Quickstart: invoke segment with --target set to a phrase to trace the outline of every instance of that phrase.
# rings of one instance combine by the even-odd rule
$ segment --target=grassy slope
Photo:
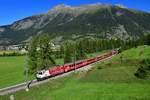
[[[122,53],[124,57],[122,63],[121,63],[120,59],[120,55],[119,55],[111,60],[107,61],[106,62],[97,64],[93,69],[87,72],[77,73],[67,77],[51,81],[42,85],[31,88],[29,92],[25,92],[24,90],[18,92],[14,94],[15,100],[150,100],[150,88],[149,83],[150,85],[150,80],[145,80],[139,79],[134,76],[134,72],[136,71],[138,67],[138,63],[140,59],[150,57],[150,47],[145,47],[144,50],[145,51],[142,56],[142,58],[139,55],[140,49],[144,47],[140,47],[138,48],[134,48],[126,51]],[[7,100],[8,99],[10,95],[7,95],[2,97],[2,99]]]
[[[24,77],[23,72],[25,68],[25,57],[21,56],[17,56],[19,57],[0,57],[0,87],[4,87],[12,85],[25,81],[25,75]]]
[[[80,82],[79,79],[74,80],[74,79],[71,78],[78,78],[74,76],[70,77],[68,77],[61,79],[49,82],[40,86],[37,86],[31,89],[30,90],[29,92],[21,91],[14,94],[15,100],[149,100],[150,89],[149,84],[143,84],[145,85],[134,83],[135,84],[131,83],[132,84],[126,83],[106,83],[98,82],[100,83],[90,82]],[[10,95],[6,95],[8,96],[4,96],[0,99],[4,100],[6,100],[8,99]]]
[[[17,84],[24,82],[25,82],[26,79],[24,74],[23,74],[25,70],[26,62],[26,57],[24,56],[16,56],[11,57],[0,57],[0,88],[1,88]],[[104,52],[107,52],[105,51],[96,53],[88,54],[88,57],[90,57],[98,55]],[[64,63],[63,64],[63,59],[57,59],[56,61],[57,65],[63,65]],[[30,76],[29,79],[33,79],[34,77],[35,76]],[[10,50],[9,52],[11,52]]]

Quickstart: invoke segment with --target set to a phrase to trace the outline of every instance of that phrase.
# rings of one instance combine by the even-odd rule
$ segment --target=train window
[[[72,65],[69,65],[69,67],[72,67]]]
[[[42,72],[38,72],[39,75],[42,75]]]
[[[75,65],[79,65],[83,62],[80,62]]]

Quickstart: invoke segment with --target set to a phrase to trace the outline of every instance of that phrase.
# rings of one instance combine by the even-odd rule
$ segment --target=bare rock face
[[[125,25],[117,25],[119,26],[114,29],[112,29],[112,32],[114,32],[114,36],[112,37],[117,37],[123,40],[130,39],[130,37],[127,32],[124,26]]]
[[[5,28],[1,28],[0,26],[0,33],[5,31]]]
[[[21,21],[18,23],[13,24],[11,28],[15,30],[19,30],[31,28],[34,24],[34,21],[33,21],[29,19],[25,21]]]
[[[35,22],[35,24],[33,28],[38,29],[39,29],[45,26],[50,22],[45,20],[49,19],[48,18],[48,16],[44,15],[45,16],[41,16],[38,20],[39,21]]]
[[[121,11],[117,11],[116,14],[118,16],[120,16],[124,14],[125,13]]]
[[[0,40],[0,44],[9,44],[11,41],[9,39],[5,38],[2,40]]]

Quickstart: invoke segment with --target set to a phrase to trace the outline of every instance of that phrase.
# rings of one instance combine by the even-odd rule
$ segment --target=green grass
[[[14,95],[15,99],[16,100],[149,100],[150,98],[150,88],[149,84],[131,83],[117,83],[109,82],[111,83],[99,82],[83,82],[79,81],[84,78],[83,77],[76,75],[71,75],[71,76],[60,79],[54,80],[47,83],[43,84],[39,86],[34,87],[29,90],[29,92],[25,92],[25,90],[12,94],[11,95]],[[10,95],[7,95],[0,98],[3,100],[8,100]]]
[[[144,58],[149,58],[150,56],[150,46],[145,46],[144,49],[144,53],[143,54],[139,56],[140,49],[144,48],[143,47],[134,48],[129,50],[127,50],[110,60],[103,62],[97,63],[93,69],[87,72],[81,72],[75,73],[69,76],[62,78],[56,80],[50,81],[47,83],[31,88],[29,92],[25,92],[25,90],[20,91],[16,93],[13,93],[15,100],[150,100],[150,80],[148,79],[140,79],[134,76],[134,74],[138,68],[139,66],[139,61]],[[13,95],[11,94],[5,96],[2,96],[0,99],[4,100],[8,100],[10,95]],[[123,55],[123,60],[121,63],[120,59],[120,55]]]
[[[122,56],[123,54],[125,58],[130,59],[137,59],[150,58],[150,47],[144,46],[140,46],[137,48],[133,48],[122,53]],[[141,56],[140,53],[142,50],[143,52],[143,53]]]
[[[0,88],[1,88],[17,84],[25,81],[25,75],[23,74],[25,69],[25,61],[26,63],[25,58],[24,56],[20,56],[16,57],[15,56],[13,57],[0,57]]]
[[[55,61],[57,65],[63,65],[64,63],[64,59],[63,59],[59,58],[61,59],[56,59]]]
[[[113,60],[112,58],[111,62],[116,61],[120,61],[120,56],[124,57],[123,58],[123,59],[130,60],[141,60],[146,58],[150,58],[150,46],[138,46],[140,47],[130,49],[123,52],[117,56],[113,57]],[[108,63],[110,63],[110,61],[106,61],[105,64]],[[143,52],[140,56],[140,52],[143,51]]]

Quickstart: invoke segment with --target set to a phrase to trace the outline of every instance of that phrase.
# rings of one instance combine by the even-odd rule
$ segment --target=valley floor
[[[38,86],[36,86],[32,88],[27,92],[24,90],[11,94],[10,94],[0,97],[0,100],[8,100],[12,94],[14,96],[15,100],[150,100],[150,79],[148,78],[144,79],[140,79],[135,76],[134,74],[137,70],[139,67],[139,62],[142,59],[146,58],[150,58],[150,47],[148,46],[142,46],[137,48],[133,48],[129,50],[127,50],[115,57],[111,60],[106,61],[102,63],[97,63],[92,69],[87,72],[77,72],[69,76],[51,81],[48,82]],[[144,50],[143,54],[139,54],[142,49],[144,49]],[[124,56],[122,60],[120,60],[120,56]]]

